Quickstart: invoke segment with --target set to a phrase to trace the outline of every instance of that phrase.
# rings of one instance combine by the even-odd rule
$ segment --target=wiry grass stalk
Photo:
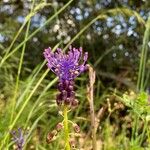
[[[94,90],[95,76],[95,72],[91,66],[88,67],[89,71],[89,82],[90,82],[88,87],[87,88],[87,93],[88,93],[87,97],[89,101],[90,106],[91,122],[92,138],[92,140],[93,150],[97,150],[97,146],[96,135],[96,128],[95,124],[96,126],[95,120],[94,105],[94,100],[93,96],[94,98],[93,92],[94,94]]]
[[[144,87],[142,88],[146,89],[146,88],[149,84],[150,71],[150,70],[148,70],[146,75],[145,80]]]
[[[15,88],[13,100],[12,98],[12,111],[11,115],[10,124],[12,122],[15,108],[16,101],[18,90],[19,85],[20,75],[22,67],[24,55],[26,46],[26,43],[24,43],[22,50],[22,51],[19,64],[17,75]],[[27,24],[27,27],[25,35],[25,41],[27,39],[29,32],[29,31],[31,20],[29,20]],[[34,6],[34,4],[35,0],[33,0],[31,11],[31,13],[32,13]]]
[[[21,54],[19,65],[16,79],[15,89],[14,91],[14,95],[11,102],[12,106],[10,107],[12,108],[11,110],[10,123],[8,124],[11,124],[14,116],[15,110],[16,100],[18,91],[20,76],[22,66],[23,62],[24,52],[25,54],[26,43],[24,43]],[[15,41],[21,32],[24,26],[25,23],[26,25],[26,21],[25,20],[24,24],[23,24],[15,37],[10,46],[6,52],[4,56],[5,57],[9,52]],[[27,38],[29,31],[31,19],[30,21],[30,18],[27,24],[27,27],[25,35],[25,39]],[[34,7],[34,0],[33,1],[31,11],[31,13]]]
[[[56,78],[52,80],[46,87],[42,92],[34,104],[32,108],[33,109],[31,109],[26,122],[25,127],[26,128],[29,121],[32,115],[34,110],[39,102],[41,98],[48,89],[59,79],[57,78]],[[61,44],[59,43],[57,44],[56,45],[53,49],[52,51],[55,51],[58,46]]]
[[[41,115],[40,113],[40,117],[39,115],[37,119],[36,117],[36,119],[32,125],[29,131],[28,136],[28,137],[24,146],[24,149],[26,149],[26,144],[27,146],[28,141],[30,141],[30,136],[33,131],[36,127],[38,122],[39,122],[39,120],[43,118],[43,117],[48,111],[49,110],[45,110]]]
[[[14,109],[17,109],[18,108],[20,103],[24,100],[25,96],[30,92],[30,89],[36,80],[36,79],[38,76],[43,67],[46,63],[46,61],[43,61],[43,63],[36,67],[28,78],[25,82],[27,84],[26,88],[20,96],[20,98],[19,96],[16,104],[16,108]]]
[[[144,84],[145,72],[146,64],[147,56],[148,48],[148,44],[150,37],[149,38],[150,32],[150,17],[149,17],[147,22],[146,24],[146,28],[144,34],[142,49],[141,57],[140,62],[138,77],[137,86],[137,90],[143,91],[144,89]]]
[[[29,121],[32,115],[34,110],[37,106],[41,98],[50,87],[55,83],[57,83],[55,82],[59,79],[57,78],[56,78],[52,80],[46,87],[40,95],[34,104],[30,111],[26,122],[25,127],[26,128]]]
[[[15,42],[18,37],[22,31],[25,26],[27,22],[28,21],[25,21],[20,28],[13,40],[10,45],[7,49],[5,54],[4,54],[3,58],[0,63],[0,67],[1,67],[5,60],[4,58],[7,56]]]

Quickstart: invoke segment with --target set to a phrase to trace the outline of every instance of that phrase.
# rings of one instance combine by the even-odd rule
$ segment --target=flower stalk
[[[69,134],[68,121],[68,109],[66,105],[65,104],[63,112],[64,118],[63,125],[64,123],[64,131],[65,145],[65,150],[70,150],[69,138]]]

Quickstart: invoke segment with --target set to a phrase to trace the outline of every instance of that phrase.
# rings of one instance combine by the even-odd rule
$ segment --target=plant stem
[[[70,150],[69,138],[69,134],[68,121],[68,113],[67,106],[64,106],[63,115],[64,113],[64,122],[63,120],[64,127],[64,131],[65,145],[65,150]]]
[[[19,64],[18,69],[16,80],[15,90],[14,91],[14,95],[12,101],[12,110],[11,114],[10,123],[12,122],[14,116],[15,110],[16,101],[19,87],[19,83],[21,71],[24,57],[24,55],[26,47],[26,43],[24,43],[22,50]],[[30,26],[31,20],[29,20],[27,26],[26,32],[25,35],[25,40],[28,36]],[[33,0],[33,4],[34,6],[34,2]],[[31,11],[32,13],[32,10]]]
[[[95,120],[94,105],[94,94],[93,96],[94,90],[95,75],[95,72],[91,66],[89,64],[88,70],[89,68],[89,81],[90,83],[87,90],[88,90],[88,94],[87,97],[89,101],[90,107],[91,121],[92,138],[92,140],[93,150],[97,150],[96,134],[96,132]]]

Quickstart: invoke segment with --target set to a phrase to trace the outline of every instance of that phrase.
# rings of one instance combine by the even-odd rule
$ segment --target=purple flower
[[[20,128],[18,128],[18,130],[11,131],[12,139],[15,143],[17,146],[17,150],[22,150],[25,143],[26,138],[27,136],[27,132],[25,132]]]
[[[83,57],[82,55],[82,48],[77,49],[75,48],[70,47],[70,51],[66,54],[65,55],[59,47],[56,52],[53,53],[51,50],[51,48],[45,49],[44,53],[45,59],[46,59],[48,63],[47,62],[48,68],[49,68],[58,76],[60,80],[67,80],[69,81],[74,79],[81,73],[86,69],[86,65],[85,64],[87,60],[88,56],[88,53],[86,52]],[[83,59],[83,61],[81,65],[80,62],[82,61],[82,57]]]
[[[47,64],[48,68],[52,70],[59,78],[59,81],[58,88],[60,92],[57,96],[57,104],[59,105],[63,103],[68,104],[75,105],[77,104],[77,100],[75,99],[74,84],[74,79],[87,69],[87,67],[86,62],[88,57],[88,53],[86,51],[83,56],[82,52],[82,48],[77,49],[75,48],[70,47],[70,49],[67,54],[64,54],[62,50],[59,48],[57,48],[56,52],[52,53],[51,48],[45,49],[44,54],[44,56],[48,63]]]

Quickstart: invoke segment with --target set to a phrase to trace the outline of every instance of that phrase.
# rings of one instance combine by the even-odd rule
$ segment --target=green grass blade
[[[146,29],[144,33],[144,35],[142,49],[140,63],[138,76],[137,85],[137,90],[143,91],[144,89],[144,85],[145,71],[147,56],[148,48],[148,44],[150,37],[150,16],[146,24]]]

